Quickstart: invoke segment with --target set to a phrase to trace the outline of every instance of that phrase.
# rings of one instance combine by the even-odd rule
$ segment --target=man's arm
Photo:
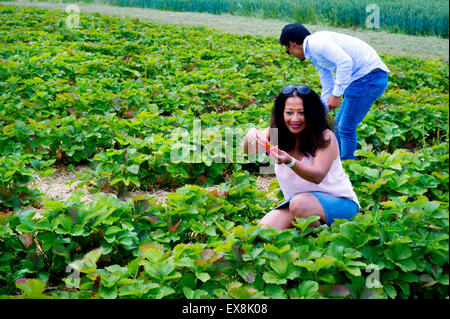
[[[319,66],[315,66],[318,71],[322,88],[321,100],[324,105],[326,109],[326,113],[328,113],[328,105],[327,107],[329,97],[331,96],[334,88],[335,83],[333,74],[330,70],[323,68]]]
[[[336,66],[336,76],[332,93],[336,97],[341,97],[347,87],[350,83],[352,74],[353,62],[349,55],[338,45],[330,38],[329,40],[325,40],[321,41],[319,45],[321,49],[321,54],[323,58],[324,58]]]

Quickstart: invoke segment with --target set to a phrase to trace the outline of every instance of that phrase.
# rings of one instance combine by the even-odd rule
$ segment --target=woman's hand
[[[275,146],[271,148],[270,149],[269,157],[276,163],[279,164],[287,164],[291,162],[293,157],[286,152],[282,150],[278,149],[278,146]]]
[[[267,139],[264,135],[262,131],[261,131],[256,128],[251,128],[247,134],[246,137],[249,144],[249,147],[256,149],[256,152],[264,152],[266,149],[266,143],[268,143]]]

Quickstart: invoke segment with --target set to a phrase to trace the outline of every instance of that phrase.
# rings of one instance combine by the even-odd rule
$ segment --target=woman
[[[253,150],[258,152],[265,151],[267,143],[271,140],[270,134],[278,134],[278,145],[271,148],[268,155],[275,163],[275,173],[286,201],[264,216],[259,223],[264,228],[273,227],[279,229],[285,229],[293,226],[292,222],[298,217],[305,218],[314,215],[320,216],[320,220],[314,222],[310,226],[315,227],[325,223],[330,226],[336,218],[343,219],[351,219],[360,209],[359,202],[348,177],[343,169],[339,154],[339,148],[336,138],[327,121],[325,110],[318,94],[305,85],[286,85],[276,100],[272,111],[271,126],[261,131],[255,128],[250,129],[243,141],[244,152],[249,153]],[[272,141],[276,140],[276,136],[272,136]],[[249,141],[252,146],[249,151]]]

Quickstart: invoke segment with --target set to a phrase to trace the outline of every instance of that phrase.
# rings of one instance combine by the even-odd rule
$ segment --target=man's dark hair
[[[279,40],[281,45],[285,46],[289,46],[289,42],[294,42],[298,44],[298,45],[302,45],[304,40],[307,36],[311,34],[302,24],[298,23],[295,23],[291,24],[285,25],[280,36]]]
[[[329,124],[325,108],[318,94],[312,90],[307,95],[299,94],[295,90],[290,94],[286,95],[282,93],[276,98],[272,111],[271,122],[270,128],[278,128],[278,145],[279,149],[288,152],[294,149],[296,142],[296,137],[286,126],[284,118],[284,112],[286,101],[288,97],[297,96],[303,99],[304,115],[306,126],[300,133],[300,148],[298,149],[305,157],[314,156],[317,149],[327,146],[332,140],[323,138],[323,132],[327,129],[332,130]]]

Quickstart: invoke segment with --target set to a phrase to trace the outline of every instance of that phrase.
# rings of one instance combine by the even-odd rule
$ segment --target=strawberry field
[[[282,231],[259,229],[256,222],[284,199],[275,178],[266,191],[258,189],[256,182],[262,168],[270,164],[266,154],[251,159],[241,150],[241,140],[251,126],[268,127],[273,100],[285,83],[305,83],[320,89],[318,74],[312,64],[301,64],[286,55],[276,38],[227,34],[200,27],[163,26],[132,19],[81,13],[79,28],[67,28],[65,11],[0,6],[0,297],[5,298],[174,298],[448,298],[449,257],[449,144],[448,133],[449,65],[440,61],[381,56],[390,69],[388,90],[375,104],[358,129],[357,159],[343,162],[363,209],[352,221],[338,220],[332,226],[308,227],[315,219],[298,219],[294,228]],[[51,176],[59,166],[71,171],[81,165],[90,165],[79,178],[79,190],[66,201],[51,198],[32,186],[37,177]],[[171,191],[162,203],[151,192],[157,188]],[[94,200],[84,202],[82,189],[88,189]],[[125,196],[137,191],[147,191],[149,196]]]

